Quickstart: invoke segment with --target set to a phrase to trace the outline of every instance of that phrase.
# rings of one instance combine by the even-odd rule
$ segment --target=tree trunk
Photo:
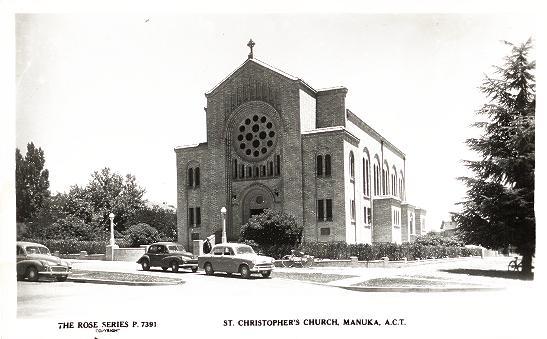
[[[532,255],[529,253],[523,253],[522,262],[522,274],[526,275],[530,275],[532,272]]]

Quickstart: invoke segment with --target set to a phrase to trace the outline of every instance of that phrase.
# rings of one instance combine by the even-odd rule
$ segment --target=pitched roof
[[[314,93],[318,92],[301,79],[283,71],[270,65],[265,62],[255,58],[249,58],[226,77],[205,94],[207,96],[208,96],[218,89],[220,86],[249,63],[254,63],[260,66],[270,70],[290,80],[297,81],[301,83],[305,87],[312,91]]]

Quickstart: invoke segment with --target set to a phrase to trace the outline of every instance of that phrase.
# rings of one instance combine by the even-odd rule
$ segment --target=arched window
[[[269,176],[273,176],[273,162],[271,161],[269,161],[268,166],[268,174]]]
[[[374,195],[380,195],[381,193],[381,185],[380,170],[380,166],[378,157],[376,155],[373,169],[373,173],[374,179],[373,177],[374,191]]]
[[[187,182],[187,186],[189,187],[193,187],[194,183],[194,173],[193,168],[189,168],[188,171]]]
[[[276,175],[280,175],[280,155],[276,155],[276,164],[275,169]]]
[[[366,196],[370,196],[370,162],[368,154],[365,154],[365,156],[363,159],[363,194]]]
[[[243,164],[240,165],[239,178],[242,179],[243,179],[245,174],[245,165]]]
[[[328,154],[326,154],[324,158],[325,164],[325,176],[331,176],[331,156]]]
[[[353,152],[350,152],[349,159],[350,174],[350,178],[353,179],[355,178],[355,170],[354,157]]]
[[[389,182],[390,178],[389,170],[389,166],[387,162],[388,161],[384,161],[383,172],[383,178],[382,176],[383,182],[383,194],[385,195],[389,195],[390,193],[390,186]]]
[[[196,167],[194,171],[194,187],[198,187],[200,184],[200,168],[198,167]]]
[[[316,170],[317,176],[319,176],[323,175],[323,157],[322,155],[318,155],[316,158]]]
[[[259,177],[259,168],[260,167],[256,166],[254,168],[254,175],[255,177]]]

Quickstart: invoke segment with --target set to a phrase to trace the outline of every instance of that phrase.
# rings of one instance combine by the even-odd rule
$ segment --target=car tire
[[[178,261],[172,261],[170,265],[172,272],[173,272],[175,273],[179,271],[179,266],[177,262]]]
[[[143,260],[141,264],[143,272],[144,271],[149,271],[150,269],[150,264],[147,260]]]
[[[193,267],[192,266],[191,271],[195,273],[196,271],[197,273],[198,267]]]
[[[63,282],[67,280],[68,276],[57,276],[55,277],[58,282]]]
[[[241,265],[239,271],[241,275],[241,277],[245,279],[249,279],[251,275],[251,273],[248,266],[246,265]]]
[[[206,275],[213,275],[214,273],[214,271],[212,265],[210,263],[206,263],[204,266],[204,268]]]
[[[37,268],[35,266],[31,266],[27,268],[25,277],[30,281],[37,281],[39,277]]]
[[[271,274],[271,271],[264,271],[266,272],[261,272],[261,275],[265,278],[269,278]]]

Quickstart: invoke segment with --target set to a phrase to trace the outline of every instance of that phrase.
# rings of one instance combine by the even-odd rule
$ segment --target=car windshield
[[[185,252],[183,251],[185,251],[183,246],[179,246],[171,245],[172,246],[168,246],[169,251]]]
[[[50,255],[50,250],[49,252],[48,248],[41,246],[27,246],[26,249],[27,254],[43,254]]]
[[[243,246],[241,247],[237,247],[236,251],[238,255],[239,254],[253,254],[255,253],[251,246]]]

